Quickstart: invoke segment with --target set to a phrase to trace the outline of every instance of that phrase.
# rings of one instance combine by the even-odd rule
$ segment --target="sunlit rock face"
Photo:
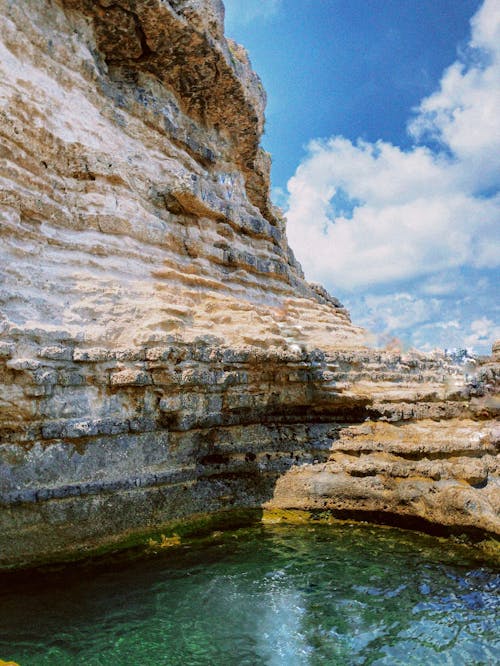
[[[308,284],[287,243],[284,219],[269,201],[269,157],[260,149],[265,93],[242,48],[223,37],[223,5],[217,0],[0,0],[0,131],[1,135],[0,246],[0,565],[17,566],[79,554],[192,515],[236,507],[324,508],[363,515],[415,517],[443,525],[499,532],[498,461],[493,419],[498,366],[488,360],[470,367],[455,366],[444,357],[369,351],[364,332],[352,324],[343,306],[318,286]]]

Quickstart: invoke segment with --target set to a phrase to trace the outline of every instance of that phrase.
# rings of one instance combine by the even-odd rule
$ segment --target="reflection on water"
[[[260,526],[219,535],[210,541],[172,549],[158,556],[130,562],[109,562],[96,567],[71,566],[58,572],[0,578],[0,658],[16,660],[21,666],[106,665],[232,665],[399,664],[495,664],[500,653],[499,574],[469,559],[465,550],[450,550],[449,542],[398,530],[348,525]]]

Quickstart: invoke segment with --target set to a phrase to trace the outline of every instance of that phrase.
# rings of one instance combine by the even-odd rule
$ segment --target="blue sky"
[[[381,344],[395,336],[408,348],[467,347],[486,354],[499,336],[498,307],[500,192],[500,0],[476,0],[226,0],[226,34],[247,47],[253,66],[262,79],[268,95],[266,131],[262,144],[273,155],[272,188],[274,201],[287,212],[289,241],[310,280],[322,283],[349,307],[354,321],[375,331]]]

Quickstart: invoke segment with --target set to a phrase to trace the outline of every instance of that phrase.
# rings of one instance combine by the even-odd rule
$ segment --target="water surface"
[[[0,577],[0,659],[13,659],[23,666],[215,665],[230,666],[344,664],[453,664],[497,664],[500,651],[499,574],[448,541],[388,528],[322,524],[301,526],[259,526],[216,535],[210,539],[167,550],[155,556],[133,561],[109,561],[98,566],[70,566],[56,572]]]

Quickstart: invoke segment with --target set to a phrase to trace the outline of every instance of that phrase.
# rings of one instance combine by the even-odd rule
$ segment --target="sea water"
[[[463,665],[500,663],[500,576],[494,568],[475,558],[471,550],[446,540],[395,529],[345,524],[334,526],[314,523],[306,525],[261,525],[213,535],[207,539],[189,542],[140,559],[111,559],[94,564],[66,566],[57,570],[0,577],[0,659],[16,661],[21,666],[98,666],[200,665],[228,666],[344,664]]]

